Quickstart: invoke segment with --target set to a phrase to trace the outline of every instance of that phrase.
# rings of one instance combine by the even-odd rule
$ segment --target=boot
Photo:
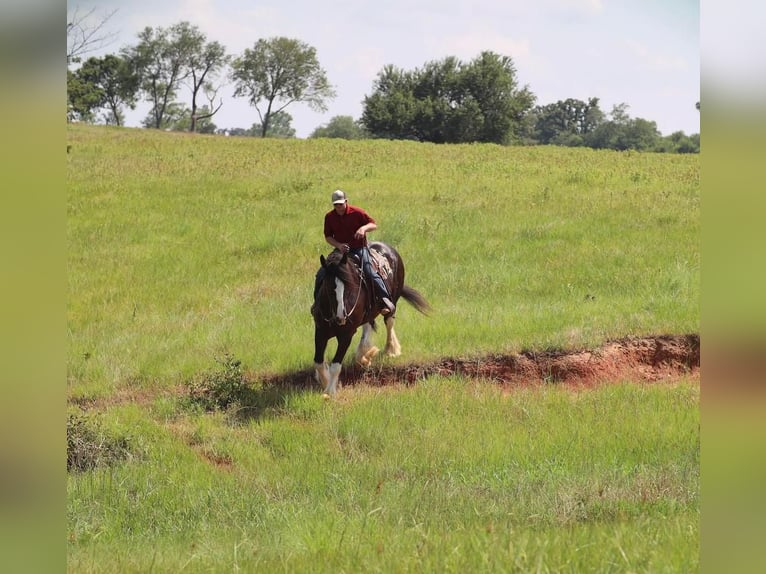
[[[381,315],[387,316],[394,313],[396,309],[395,305],[390,299],[386,297],[382,297],[380,300],[381,306]]]

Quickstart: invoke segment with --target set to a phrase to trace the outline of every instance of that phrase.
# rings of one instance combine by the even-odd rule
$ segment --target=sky
[[[364,97],[373,93],[373,82],[386,64],[405,70],[421,68],[427,63],[453,56],[467,63],[486,50],[512,58],[520,86],[526,86],[535,94],[537,106],[571,98],[585,101],[597,96],[602,111],[608,114],[614,105],[627,104],[630,117],[655,121],[663,136],[681,130],[687,134],[700,133],[700,114],[694,106],[700,99],[700,4],[698,0],[392,0],[111,0],[89,1],[68,0],[67,10],[83,12],[95,6],[97,16],[118,9],[104,27],[115,36],[109,44],[88,55],[100,56],[137,43],[137,35],[144,27],[166,27],[185,20],[198,27],[210,41],[217,41],[236,57],[261,39],[283,36],[301,41],[314,48],[319,62],[337,93],[325,112],[312,111],[306,104],[292,103],[286,108],[298,138],[308,137],[314,129],[327,124],[334,116],[361,117]],[[249,128],[261,120],[246,98],[234,98],[231,82],[220,91],[224,104],[213,120],[218,128]],[[137,127],[149,111],[147,102],[127,114],[127,125]],[[188,105],[191,101],[188,89],[182,87],[177,98]]]

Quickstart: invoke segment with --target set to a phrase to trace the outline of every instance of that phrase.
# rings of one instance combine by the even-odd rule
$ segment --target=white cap
[[[333,192],[332,197],[332,203],[335,204],[341,204],[346,202],[347,200],[346,194],[341,190],[337,190]]]

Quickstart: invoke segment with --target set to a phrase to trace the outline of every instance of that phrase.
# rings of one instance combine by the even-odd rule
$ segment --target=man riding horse
[[[381,314],[385,316],[393,315],[396,309],[386,284],[371,263],[366,234],[378,228],[375,220],[363,209],[349,204],[345,193],[340,190],[335,190],[332,195],[333,209],[326,213],[324,220],[324,233],[325,239],[329,244],[342,253],[350,253],[356,255],[362,263],[362,268],[366,276],[373,284]],[[317,273],[315,281],[314,294],[314,304],[311,311],[313,316],[316,303],[316,297],[324,275],[325,270],[322,266]]]

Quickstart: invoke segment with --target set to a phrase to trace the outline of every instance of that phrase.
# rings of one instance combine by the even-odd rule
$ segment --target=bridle
[[[328,324],[338,323],[337,324],[341,325],[345,324],[348,319],[354,312],[359,302],[364,281],[364,275],[361,269],[355,264],[351,263],[350,266],[356,271],[359,276],[359,281],[354,302],[350,310],[345,311],[343,319],[338,319],[337,314],[334,314],[329,317],[325,316],[322,312],[322,306],[319,304],[319,314],[321,319]],[[328,276],[325,276],[324,282],[328,280]],[[328,300],[332,300],[328,296]],[[321,290],[320,293],[326,290]]]

